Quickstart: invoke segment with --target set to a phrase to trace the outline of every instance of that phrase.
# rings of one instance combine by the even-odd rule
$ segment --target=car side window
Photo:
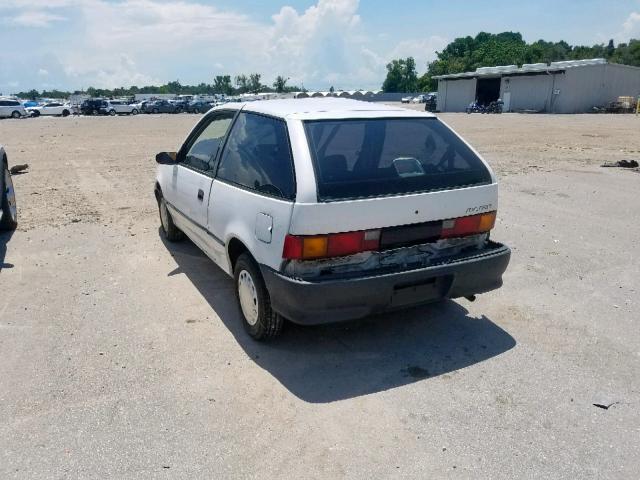
[[[205,172],[214,173],[216,156],[221,143],[234,117],[234,112],[224,112],[216,115],[206,127],[200,133],[190,146],[182,162],[183,164]]]
[[[266,194],[292,200],[295,196],[295,184],[292,157],[285,122],[274,118],[245,112],[241,112],[230,134],[223,153],[217,175],[220,179]]]

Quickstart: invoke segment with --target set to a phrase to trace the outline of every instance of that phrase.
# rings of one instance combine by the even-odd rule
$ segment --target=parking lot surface
[[[640,356],[639,301],[640,173],[598,166],[605,161],[640,158],[639,117],[618,115],[445,115],[440,116],[466,138],[491,162],[501,180],[500,204],[494,238],[513,247],[512,261],[500,290],[469,300],[451,301],[347,324],[309,328],[288,325],[280,339],[266,344],[254,343],[242,330],[230,280],[190,242],[167,244],[161,239],[153,188],[156,151],[175,150],[199,117],[192,115],[45,118],[0,121],[0,138],[12,164],[29,163],[29,172],[14,177],[21,223],[14,235],[0,235],[0,479],[386,478],[613,479],[637,478],[640,467]]]

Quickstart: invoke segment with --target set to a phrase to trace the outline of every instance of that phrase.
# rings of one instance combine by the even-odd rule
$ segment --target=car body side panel
[[[285,237],[288,231],[293,206],[293,202],[263,195],[215,179],[213,183],[209,202],[208,217],[208,228],[212,235],[219,239],[227,249],[230,241],[235,238],[241,241],[249,250],[258,263],[266,265],[276,270],[280,269],[282,262],[282,254]],[[270,244],[258,239],[256,235],[256,226],[260,232],[261,224],[257,224],[264,215],[272,218],[272,236]],[[231,267],[228,263],[224,271],[231,274]]]

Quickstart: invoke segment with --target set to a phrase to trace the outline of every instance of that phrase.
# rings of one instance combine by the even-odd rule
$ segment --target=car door
[[[209,115],[201,121],[188,138],[178,154],[178,162],[173,168],[170,184],[164,193],[166,199],[186,221],[190,232],[186,232],[197,244],[198,240],[192,237],[196,236],[203,242],[210,242],[206,232],[207,226],[207,211],[210,191],[220,147],[236,113],[232,111],[217,111]]]
[[[284,242],[292,212],[296,189],[292,154],[285,120],[259,114],[241,111],[238,115],[221,154],[217,173],[212,185],[208,213],[208,229],[222,244],[220,266],[230,272],[231,268],[226,259],[224,246],[231,237],[237,238],[247,246],[257,262],[278,269],[281,262]]]

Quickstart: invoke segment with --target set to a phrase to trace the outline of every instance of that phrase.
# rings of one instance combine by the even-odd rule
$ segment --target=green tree
[[[405,59],[392,60],[386,67],[387,69],[387,75],[381,88],[386,92],[416,92],[418,85],[418,81],[415,61],[413,57],[409,57]]]
[[[213,93],[228,95],[233,95],[233,88],[230,75],[218,75],[214,78],[213,89]]]
[[[285,76],[278,75],[280,76],[277,76],[273,84],[273,86],[275,89],[277,93],[281,93],[285,92],[287,88],[286,84],[289,79],[284,77]]]
[[[251,73],[248,80],[247,87],[249,92],[254,93],[259,93],[262,89],[263,87],[260,81],[261,79],[261,74],[257,73]]]

